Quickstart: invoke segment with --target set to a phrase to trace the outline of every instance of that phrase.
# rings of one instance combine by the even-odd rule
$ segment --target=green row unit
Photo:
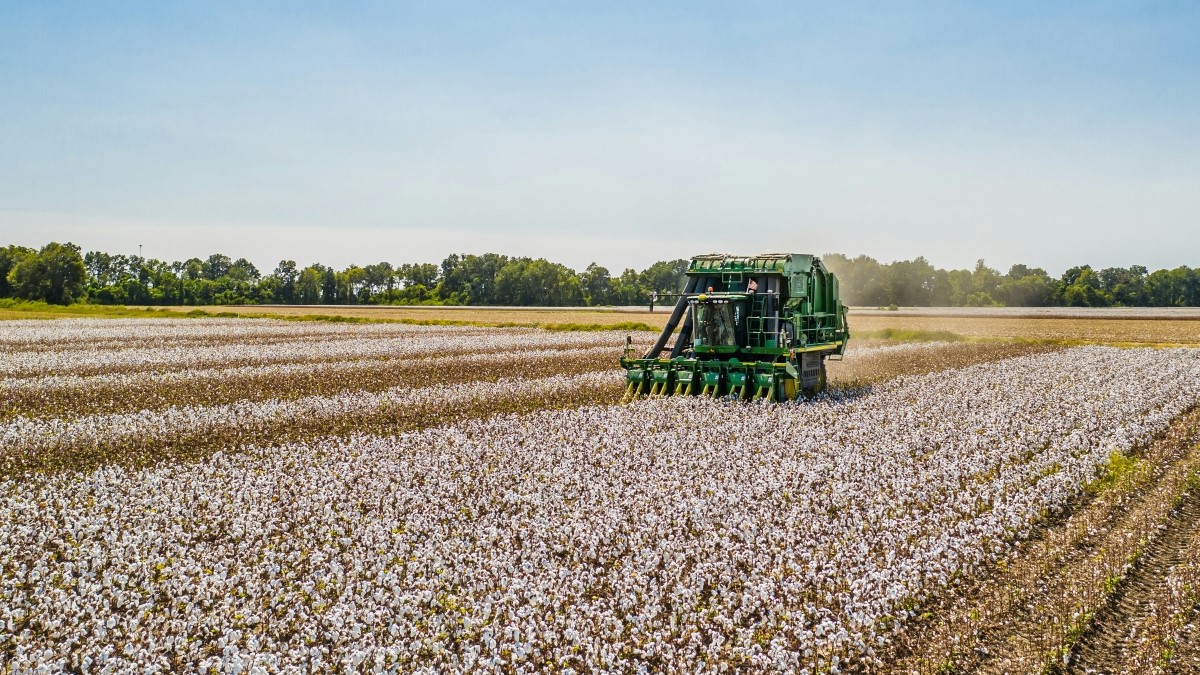
[[[781,400],[814,395],[825,388],[825,358],[842,356],[849,337],[845,308],[840,301],[837,280],[814,255],[779,253],[745,257],[716,254],[693,257],[687,273],[687,282],[663,331],[653,348],[638,358],[628,346],[620,364],[627,370],[627,399],[664,395],[704,395]]]

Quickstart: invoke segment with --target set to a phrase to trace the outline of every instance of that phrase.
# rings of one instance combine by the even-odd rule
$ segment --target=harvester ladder
[[[747,341],[750,346],[761,347],[765,344],[765,332],[767,317],[765,316],[766,302],[767,299],[765,295],[756,295],[752,297],[752,308],[747,323],[748,337]]]

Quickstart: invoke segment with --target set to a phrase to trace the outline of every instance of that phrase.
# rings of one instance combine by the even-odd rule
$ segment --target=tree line
[[[421,263],[352,265],[340,270],[318,263],[301,267],[293,260],[284,260],[266,275],[245,258],[234,259],[224,254],[171,262],[137,256],[92,251],[84,253],[74,244],[51,243],[39,250],[12,245],[0,249],[0,298],[39,300],[54,304],[89,303],[132,305],[346,304],[577,306],[634,305],[647,303],[652,294],[677,292],[689,260],[660,261],[642,270],[627,269],[615,276],[597,263],[580,272],[547,260],[487,253],[482,255],[452,254],[439,264]]]
[[[68,304],[76,302],[131,305],[341,304],[403,304],[560,306],[646,305],[653,293],[674,293],[682,288],[688,260],[659,261],[640,271],[630,268],[615,275],[595,262],[580,272],[548,260],[493,254],[451,254],[439,264],[420,263],[352,265],[340,270],[317,263],[302,267],[288,259],[266,275],[248,260],[220,254],[174,262],[95,251],[84,253],[75,244],[50,243],[38,250],[12,245],[0,249],[0,297]],[[825,254],[822,259],[839,278],[844,303],[859,306],[1200,306],[1200,270],[1184,266],[1151,272],[1144,266],[1096,269],[1086,265],[1071,268],[1057,279],[1042,269],[1019,264],[1002,273],[979,260],[973,269],[947,270],[934,267],[924,257],[882,264],[872,257]]]
[[[948,270],[936,268],[921,256],[913,260],[882,263],[868,256],[849,257],[839,254],[828,254],[821,259],[838,276],[844,303],[857,306],[1010,306],[1024,307],[1061,306],[1085,307],[1200,306],[1200,270],[1184,266],[1150,272],[1145,266],[1111,267],[1097,270],[1088,265],[1071,267],[1058,278],[1051,277],[1044,269],[1015,263],[1006,274],[987,266],[982,259],[971,269]]]

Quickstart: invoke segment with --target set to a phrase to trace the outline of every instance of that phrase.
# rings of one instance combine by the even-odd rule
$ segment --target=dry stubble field
[[[772,671],[777,672],[1190,672],[1196,668],[1200,511],[1193,493],[1200,480],[1200,349],[1127,347],[1200,343],[1195,320],[861,316],[850,324],[861,335],[842,362],[831,364],[832,390],[818,401],[780,405],[663,399],[618,406],[623,377],[614,364],[627,332],[228,319],[94,319],[0,322],[0,671],[414,672]],[[596,323],[597,313],[546,312],[549,318],[500,310],[453,318],[484,323]],[[666,316],[611,312],[622,323]]]
[[[1051,313],[1034,308],[1020,313],[1011,308],[959,308],[951,309],[926,308],[893,312],[865,309],[851,310],[852,331],[860,335],[877,336],[888,331],[931,333],[946,332],[966,337],[1127,344],[1182,345],[1200,344],[1200,312],[1183,308],[1172,310],[1141,308],[1097,310],[1054,308]],[[665,325],[671,307],[651,312],[636,308],[564,309],[560,308],[528,309],[461,307],[408,307],[364,306],[358,307],[210,306],[198,308],[211,313],[235,312],[253,316],[301,317],[314,315],[375,320],[420,322],[450,322],[563,326],[568,325],[609,325],[639,323],[658,329]],[[184,312],[197,308],[182,307],[173,309]]]

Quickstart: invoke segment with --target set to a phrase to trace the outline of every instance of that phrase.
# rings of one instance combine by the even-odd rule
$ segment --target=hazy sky
[[[268,272],[282,258],[335,265],[440,260],[453,251],[543,256],[581,269],[594,260],[614,270],[715,250],[865,253],[886,261],[924,255],[940,267],[964,267],[981,257],[1002,270],[1020,261],[1059,273],[1070,265],[1200,266],[1200,3],[915,3],[677,2],[416,3],[78,2],[0,0],[0,244],[71,240],[84,247],[172,260],[218,252],[250,259]]]

